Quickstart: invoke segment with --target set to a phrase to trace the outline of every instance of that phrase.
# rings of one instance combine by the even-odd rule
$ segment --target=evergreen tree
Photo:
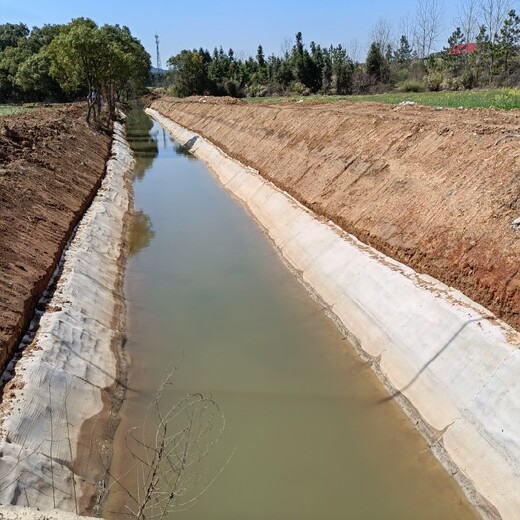
[[[259,68],[263,69],[264,68],[266,67],[266,63],[265,59],[262,45],[259,45],[257,51],[257,61]]]
[[[515,10],[510,10],[508,15],[501,29],[499,37],[497,41],[497,55],[500,59],[503,65],[504,73],[509,70],[511,56],[517,48],[520,40],[520,17],[516,14]]]
[[[400,64],[404,64],[409,63],[412,59],[412,49],[409,43],[408,38],[404,35],[400,37],[399,47],[395,50],[393,58],[396,62]]]
[[[466,60],[467,54],[461,46],[466,43],[466,39],[460,27],[457,27],[453,32],[448,39],[447,46],[443,50],[442,58],[445,65],[453,74],[457,74],[460,70],[460,65],[464,64]]]
[[[330,52],[332,63],[333,77],[335,93],[339,95],[352,94],[352,85],[354,65],[348,56],[345,49],[344,49],[341,44],[336,47],[330,47]]]
[[[370,47],[366,60],[366,70],[367,74],[373,78],[377,82],[384,82],[387,78],[387,71],[385,59],[378,44],[375,42],[373,42]]]

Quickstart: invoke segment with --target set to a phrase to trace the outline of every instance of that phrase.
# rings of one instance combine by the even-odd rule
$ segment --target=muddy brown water
[[[277,255],[274,248],[245,210],[223,190],[203,163],[188,154],[142,112],[136,110],[128,119],[129,140],[137,156],[134,183],[136,216],[131,231],[131,255],[127,267],[125,287],[128,309],[129,390],[122,411],[122,423],[116,439],[112,473],[125,476],[124,483],[135,494],[136,470],[124,442],[124,432],[143,423],[148,403],[171,365],[177,365],[173,388],[163,396],[166,407],[188,393],[210,394],[225,415],[226,429],[212,452],[195,471],[200,477],[177,504],[194,498],[218,475],[208,489],[186,510],[168,515],[180,519],[469,519],[478,517],[452,478],[430,454],[427,445],[395,402],[383,400],[388,395],[369,367],[358,356]],[[136,504],[115,484],[105,509],[105,517],[114,518]]]

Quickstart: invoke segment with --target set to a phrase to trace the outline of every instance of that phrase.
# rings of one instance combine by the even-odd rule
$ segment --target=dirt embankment
[[[76,105],[62,105],[18,116],[0,119],[0,368],[3,368],[20,340],[33,314],[36,303],[48,284],[71,232],[93,197],[103,177],[111,139],[109,135],[89,128],[84,121],[84,107]]]
[[[421,272],[426,273],[460,290],[520,331],[520,231],[513,230],[511,224],[520,214],[520,140],[506,140],[494,145],[501,135],[519,132],[520,115],[485,109],[462,110],[371,104],[285,104],[279,105],[235,103],[221,103],[210,98],[180,101],[164,99],[153,102],[152,107],[173,120],[212,141],[232,157],[258,170],[262,175],[306,205],[373,247]]]

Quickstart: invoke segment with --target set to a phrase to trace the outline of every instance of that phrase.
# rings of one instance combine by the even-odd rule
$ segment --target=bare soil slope
[[[7,360],[20,340],[33,314],[36,303],[48,284],[71,232],[93,197],[102,179],[109,152],[110,136],[89,128],[84,121],[84,108],[76,105],[64,105],[22,115],[0,119],[0,368],[4,367]]]
[[[438,109],[425,107],[338,103],[330,104],[249,104],[209,98],[195,98],[179,101],[164,98],[153,102],[152,107],[171,119],[211,140],[231,156],[256,169],[265,177],[320,215],[332,220],[348,232],[388,255],[460,290],[520,331],[520,231],[513,230],[511,224],[520,214],[520,140],[505,140],[495,146],[498,138],[505,134],[519,132],[520,118],[517,114],[485,109]]]

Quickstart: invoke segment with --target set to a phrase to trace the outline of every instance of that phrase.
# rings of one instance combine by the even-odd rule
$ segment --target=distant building
[[[454,45],[450,51],[447,53],[452,56],[468,54],[475,52],[476,48],[476,43],[463,43],[465,44],[460,44]]]

